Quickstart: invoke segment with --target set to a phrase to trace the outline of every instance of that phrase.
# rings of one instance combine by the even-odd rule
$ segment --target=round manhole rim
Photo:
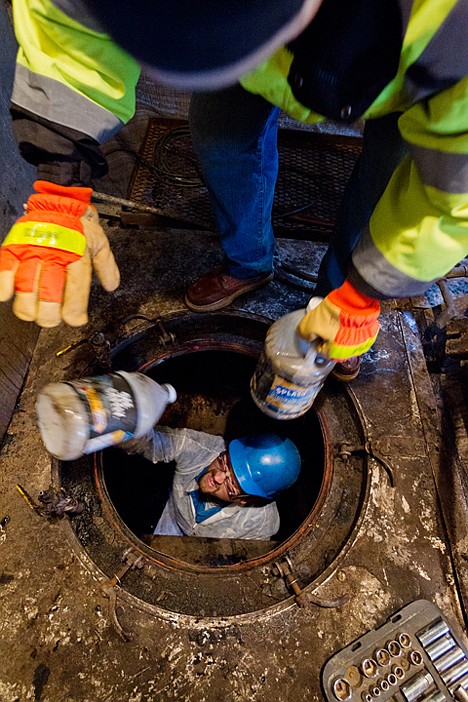
[[[240,609],[235,607],[225,611],[221,606],[222,614],[217,611],[217,607],[212,608],[214,612],[199,613],[194,611],[184,603],[164,601],[164,604],[157,598],[145,594],[146,585],[142,584],[143,592],[132,575],[128,582],[126,578],[122,586],[131,598],[134,597],[146,607],[152,608],[155,613],[159,612],[170,618],[174,616],[182,616],[195,617],[198,621],[220,617],[224,620],[231,618],[247,617],[254,613],[280,611],[290,606],[295,597],[285,588],[284,596],[278,597],[276,602],[270,604],[245,602]],[[356,496],[356,519],[346,527],[346,533],[338,545],[337,549],[333,551],[331,559],[310,574],[305,581],[304,590],[310,591],[314,589],[331,576],[338,567],[354,542],[366,510],[366,505],[368,501],[369,475],[366,466],[367,462],[359,458],[354,458],[351,462],[356,468],[359,475],[360,487]],[[165,581],[170,573],[172,579],[175,573],[182,573],[180,567],[164,564],[159,561],[156,562],[147,558],[146,545],[142,542],[131,531],[129,539],[124,530],[118,528],[118,534],[115,534],[115,544],[112,543],[112,549],[103,561],[100,553],[82,542],[78,531],[72,527],[76,543],[80,550],[85,552],[86,558],[103,574],[116,571],[109,570],[109,555],[115,561],[129,545],[136,550],[140,551],[148,564],[148,573],[145,578],[155,579],[155,585]],[[214,578],[222,583],[222,577],[217,576],[229,575],[236,583],[236,588],[240,586],[242,577],[250,579],[249,569],[257,577],[266,577],[267,572],[271,572],[271,568],[258,568],[258,559],[250,559],[241,570],[233,571],[231,566],[227,565],[205,568],[206,577],[198,570],[194,571],[196,575],[202,575],[201,579],[192,580],[193,568],[186,572],[183,580],[188,588],[192,582],[205,582],[205,578]],[[349,407],[344,410],[346,416],[352,416],[352,422],[356,428],[354,432],[360,434],[362,429],[352,396],[341,386],[338,393],[332,392],[330,398],[327,392],[325,404],[329,407],[332,428],[332,432],[336,430],[336,420],[343,410],[339,407]],[[299,543],[292,554],[295,563],[300,563],[300,559],[304,554],[304,548],[303,544],[307,544],[310,540],[299,538]],[[194,343],[200,349],[200,338],[191,337],[186,346],[193,348]],[[172,320],[177,323],[184,322],[186,315],[173,315],[168,321]],[[249,338],[248,343],[252,342],[252,347],[257,344],[255,355],[259,352],[258,338]],[[266,554],[267,563],[274,562],[274,549]],[[59,483],[65,474],[64,470],[57,465]],[[288,543],[287,552],[293,548],[290,538],[281,543],[281,547]],[[105,529],[109,529],[109,521],[106,513],[101,517],[100,522],[107,522]],[[331,447],[333,442],[336,447],[336,436],[333,441],[327,441],[324,447]],[[256,322],[264,321],[249,315],[247,320]],[[89,478],[96,488],[96,484],[92,476],[93,471],[89,471]],[[306,546],[305,554],[307,558],[312,547]],[[163,351],[158,355],[164,360],[167,356]],[[119,360],[117,356],[116,370],[120,368]],[[151,365],[153,361],[146,361],[143,366]],[[327,431],[327,421],[321,431]],[[227,315],[225,313],[221,316],[226,320]],[[347,429],[343,435],[348,438]],[[69,484],[73,491],[73,481]],[[220,345],[225,348],[225,341]],[[311,531],[313,528],[313,521],[310,526]],[[101,510],[104,503],[101,499]],[[164,576],[164,570],[168,575]],[[237,350],[240,345],[236,344]],[[334,548],[334,541],[331,547]],[[132,367],[128,371],[136,368]],[[336,452],[334,458],[336,461]],[[339,472],[343,472],[341,468]]]

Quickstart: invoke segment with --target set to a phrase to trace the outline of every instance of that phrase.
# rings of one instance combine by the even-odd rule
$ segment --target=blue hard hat
[[[230,442],[228,449],[231,464],[240,486],[245,494],[271,499],[281,491],[291,486],[299,476],[301,465],[301,459],[298,449],[290,439],[271,434],[261,434],[237,439]]]

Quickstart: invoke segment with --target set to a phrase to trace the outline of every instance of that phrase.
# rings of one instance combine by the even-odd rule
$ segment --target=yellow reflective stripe
[[[428,99],[414,105],[399,118],[398,126],[403,137],[409,144],[438,152],[450,154],[468,154],[467,130],[468,124],[468,76],[457,83],[433,96]]]
[[[370,220],[370,229],[372,240],[376,248],[382,255],[396,270],[417,281],[431,281],[441,277],[468,254],[468,195],[444,193],[422,183],[419,170],[408,157],[395,171]],[[366,280],[377,289],[376,281],[369,280],[366,274]]]
[[[410,66],[416,62],[441,26],[456,4],[457,0],[421,0],[412,3],[411,15],[404,38],[398,71],[395,77],[384,89],[361,118],[365,120],[382,116],[395,111],[406,111],[414,101],[413,97],[409,95],[405,84],[407,72]]]
[[[76,230],[55,224],[42,222],[22,222],[14,224],[4,241],[2,246],[11,245],[18,245],[39,246],[57,249],[70,252],[82,256],[86,247],[86,237]]]
[[[406,74],[410,66],[415,63],[452,10],[457,5],[457,0],[418,0],[412,3],[412,10],[403,44],[398,72],[392,81],[388,84],[362,117],[366,119],[375,118],[397,111],[405,111],[411,104],[411,99],[407,92],[405,84]],[[287,80],[293,57],[287,47],[283,47],[240,80],[241,85],[248,91],[261,96],[301,122],[314,123],[324,119],[297,101]],[[424,102],[421,109],[427,109]]]
[[[337,359],[346,359],[354,356],[358,356],[363,354],[371,348],[377,337],[377,333],[374,337],[366,340],[360,344],[352,346],[346,346],[335,344],[332,342],[326,345],[325,351],[330,358]]]
[[[19,46],[17,62],[33,73],[52,79],[78,93],[86,99],[107,110],[124,123],[133,116],[135,108],[135,88],[140,72],[139,64],[128,54],[114,43],[109,36],[87,28],[54,6],[50,0],[16,0],[13,4],[15,31]],[[53,101],[53,96],[48,98]]]

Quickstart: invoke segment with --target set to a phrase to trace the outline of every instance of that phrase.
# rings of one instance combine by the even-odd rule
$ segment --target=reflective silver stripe
[[[431,186],[445,192],[456,194],[463,194],[468,193],[468,154],[460,154],[443,152],[425,148],[409,144],[409,150],[418,168],[425,185]]]
[[[102,33],[106,33],[105,31],[94,16],[90,14],[85,4],[77,0],[50,0],[53,5],[69,17],[89,29]]]
[[[368,226],[362,233],[360,240],[352,256],[352,261],[355,269],[367,284],[379,292],[382,296],[390,298],[395,297],[399,298],[417,296],[423,294],[437,279],[429,281],[421,281],[411,277],[394,267],[375,246],[371,237]]]
[[[406,88],[413,101],[417,102],[455,84],[468,74],[467,28],[468,24],[468,0],[459,0],[445,20],[440,26],[425,49],[415,63],[408,69],[406,77]]]
[[[16,70],[14,87],[11,100],[13,104],[23,108],[48,120],[90,136],[101,144],[113,136],[122,127],[123,122],[110,112],[63,84],[50,78],[31,71],[21,64],[16,64]]]

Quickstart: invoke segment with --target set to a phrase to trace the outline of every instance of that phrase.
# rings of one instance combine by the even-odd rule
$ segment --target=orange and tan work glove
[[[40,327],[55,327],[63,320],[71,326],[81,326],[88,321],[87,311],[93,267],[103,287],[108,291],[116,290],[120,282],[120,274],[106,236],[100,224],[96,209],[90,205],[92,189],[83,187],[65,187],[45,181],[35,181],[34,188],[36,193],[30,196],[26,208],[26,214],[18,219],[5,239],[0,250],[0,301],[7,301],[16,293],[13,305],[14,314],[24,321],[35,321]]]
[[[356,290],[347,279],[341,287],[332,291],[316,306],[305,314],[297,328],[298,333],[304,338],[310,340],[319,337],[324,340],[317,350],[334,360],[340,362],[352,357],[362,355],[371,347],[377,336],[380,326],[377,320],[380,312],[380,305],[378,301]]]

